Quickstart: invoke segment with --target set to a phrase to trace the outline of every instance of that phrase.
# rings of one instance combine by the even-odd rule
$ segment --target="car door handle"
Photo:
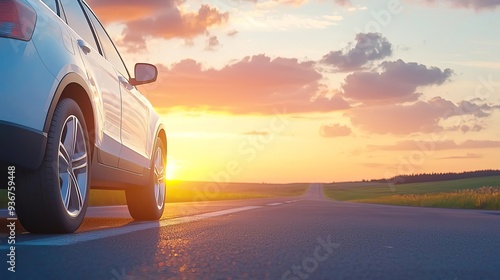
[[[91,52],[91,48],[90,47],[84,40],[80,39],[78,39],[77,42],[78,46],[82,49],[85,54],[87,54]]]

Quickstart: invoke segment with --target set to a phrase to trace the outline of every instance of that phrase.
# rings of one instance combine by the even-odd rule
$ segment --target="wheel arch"
[[[166,154],[168,154],[168,149],[167,138],[165,130],[162,124],[159,128],[157,135],[163,142],[165,146]]]
[[[165,151],[165,164],[168,165],[168,159],[167,161],[168,151],[168,147],[167,138],[165,130],[163,123],[159,122],[157,125],[156,133],[152,135],[154,135],[153,148],[151,149],[150,162],[150,168],[148,172],[153,172],[153,167],[154,163],[153,159],[155,150],[154,149],[154,145],[156,145],[156,138],[160,138],[163,143],[163,144]],[[149,178],[151,175],[151,173],[149,173],[148,176]]]
[[[43,131],[48,133],[52,120],[55,109],[60,100],[67,98],[74,100],[80,108],[84,116],[90,143],[91,157],[92,157],[96,140],[96,124],[95,120],[94,107],[91,101],[90,90],[85,81],[81,76],[75,73],[69,73],[60,82],[51,102],[45,123]]]

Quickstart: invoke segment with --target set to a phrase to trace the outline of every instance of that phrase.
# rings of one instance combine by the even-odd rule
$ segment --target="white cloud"
[[[324,29],[338,24],[343,18],[339,16],[310,16],[290,14],[281,14],[268,11],[260,11],[252,10],[254,11],[243,12],[239,12],[238,16],[233,17],[233,23],[238,30],[239,30],[277,31],[275,30],[286,31],[301,29]]]

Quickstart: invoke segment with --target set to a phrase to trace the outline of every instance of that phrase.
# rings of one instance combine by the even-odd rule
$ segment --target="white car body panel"
[[[96,108],[100,111],[97,126],[100,132],[97,136],[96,143],[103,152],[119,157],[121,148],[121,96],[118,79],[116,72],[112,65],[94,49],[90,45],[91,51],[86,54],[78,45],[77,47],[87,69],[86,74],[94,97],[101,104]],[[102,157],[102,163],[113,166],[118,166],[118,161],[112,160]],[[73,36],[78,36],[74,32]],[[79,36],[77,40],[81,39]]]

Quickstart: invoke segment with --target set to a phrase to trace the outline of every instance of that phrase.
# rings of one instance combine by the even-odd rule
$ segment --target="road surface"
[[[300,197],[196,203],[168,203],[165,217],[159,222],[132,222],[125,207],[102,207],[90,208],[83,226],[75,235],[35,235],[18,232],[16,236],[16,273],[8,272],[7,253],[8,255],[6,220],[1,218],[0,241],[0,279],[190,279],[314,279],[500,279],[500,212],[490,211],[437,209],[360,204],[331,201],[323,198],[320,184],[312,184],[306,194]]]

